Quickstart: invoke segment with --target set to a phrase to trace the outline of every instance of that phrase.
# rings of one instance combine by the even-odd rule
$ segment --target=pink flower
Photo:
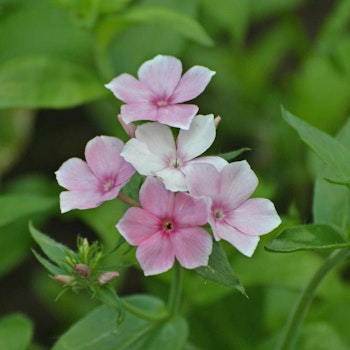
[[[272,202],[266,199],[258,198],[249,198],[257,186],[258,180],[255,174],[245,160],[228,164],[220,172],[213,165],[201,163],[190,165],[186,170],[187,180],[190,194],[196,197],[207,197],[209,205],[208,221],[213,231],[214,237],[217,240],[223,239],[227,241],[237,248],[240,252],[249,257],[254,253],[259,240],[259,236],[268,233],[277,227],[281,222]]]
[[[180,130],[176,143],[171,129],[167,126],[154,122],[150,123],[146,123],[137,127],[135,137],[127,142],[121,155],[127,161],[131,163],[140,174],[145,175],[154,175],[162,179],[167,189],[173,191],[186,191],[187,187],[184,170],[188,165],[194,162],[206,162],[211,163],[220,169],[228,163],[225,160],[216,156],[204,157],[193,159],[208,149],[215,139],[216,131],[213,115],[197,116],[193,119],[189,130]]]
[[[212,248],[212,238],[203,228],[198,227],[207,223],[207,205],[204,199],[195,199],[188,194],[183,192],[175,193],[166,190],[160,180],[154,177],[148,177],[141,188],[139,197],[142,208],[134,207],[128,209],[116,226],[122,236],[132,245],[137,246],[136,256],[145,274],[150,275],[158,274],[168,270],[174,265],[175,257],[184,268],[191,269],[207,265]]]
[[[83,209],[94,208],[98,206],[103,202],[117,197],[120,190],[129,180],[131,176],[135,173],[135,169],[120,156],[122,150],[124,145],[122,141],[117,138],[106,136],[98,136],[88,142],[85,149],[85,154],[86,162],[78,158],[72,158],[63,163],[59,170],[55,172],[57,180],[60,185],[68,190],[60,193],[60,204],[61,212],[64,213],[73,209]]]
[[[128,74],[124,73],[113,79],[110,83],[105,85],[119,99],[127,104],[121,106],[121,117],[126,124],[139,120],[146,120],[157,121],[164,124],[185,129],[188,129],[193,118],[198,113],[198,106],[191,104],[184,104],[182,103],[193,99],[203,92],[205,88],[215,73],[207,68],[200,66],[194,66],[181,77],[182,71],[182,66],[181,61],[174,57],[170,56],[157,55],[157,56],[141,65],[138,71],[138,76],[139,80]]]

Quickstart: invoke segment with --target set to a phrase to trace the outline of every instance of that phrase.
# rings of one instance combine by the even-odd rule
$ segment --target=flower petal
[[[100,183],[99,181],[92,172],[86,162],[78,158],[70,158],[62,164],[60,168],[55,172],[57,180],[59,185],[69,190],[82,191],[86,190],[90,191],[95,189],[97,191]]]
[[[136,103],[124,105],[121,106],[121,109],[120,114],[121,118],[125,124],[128,124],[134,121],[145,120],[156,121],[157,119],[158,112],[158,108],[152,104],[148,102],[144,102],[142,103]]]
[[[158,109],[157,116],[156,120],[163,124],[187,130],[190,126],[193,118],[198,111],[198,106],[191,104],[176,104],[162,107]]]
[[[209,256],[212,251],[212,239],[210,235],[203,229],[199,227],[192,227],[190,228],[185,228],[178,230],[174,233],[170,235],[170,239],[172,243],[176,258],[182,266],[188,269],[192,269],[196,268],[200,266],[204,266],[208,265]]]
[[[214,237],[218,240],[223,239],[227,241],[231,244],[244,255],[250,257],[252,256],[256,248],[259,241],[259,236],[252,236],[246,235],[237,230],[226,222],[210,219],[209,221],[214,233]]]
[[[212,165],[207,163],[192,162],[184,168],[184,172],[186,177],[186,180],[190,194],[196,197],[206,196],[207,197],[213,198],[217,197],[220,189],[220,174],[216,168]]]
[[[159,171],[155,171],[155,175],[160,179],[161,179],[165,186],[167,190],[174,192],[183,191],[187,191],[187,186],[185,176],[183,172],[178,168],[167,168]]]
[[[141,208],[133,207],[127,210],[124,215],[119,221],[116,226],[121,235],[125,238],[128,243],[132,245],[137,245],[141,244],[144,240],[148,238],[159,230],[161,226],[160,220],[155,216]]]
[[[191,125],[189,130],[180,130],[177,141],[177,152],[178,158],[184,161],[190,160],[198,156],[207,150],[211,146],[214,141],[216,134],[216,129],[214,121],[214,117],[212,114],[204,116],[199,115],[193,118]]]
[[[225,206],[225,210],[231,210],[237,207],[247,200],[254,191],[258,184],[258,180],[255,174],[251,169],[249,165],[246,161],[236,161],[238,162],[233,162],[224,167],[220,173],[221,179],[220,198]]]
[[[179,224],[181,227],[192,226],[201,226],[207,224],[207,202],[205,199],[201,199],[195,198],[190,195],[186,193],[180,192],[175,195],[174,208],[173,214],[178,226]]]
[[[277,227],[281,222],[281,220],[278,215],[273,204],[270,200],[261,198],[254,198],[248,200],[241,205],[230,213],[225,219],[229,224],[237,229],[242,232],[248,235],[254,235],[259,236],[267,233],[271,231]]]
[[[207,163],[212,165],[219,171],[221,171],[228,163],[225,159],[218,156],[204,156],[206,157],[202,157],[196,158],[188,162],[185,166],[185,168],[188,164],[199,163]]]
[[[174,198],[175,194],[165,189],[164,184],[158,178],[154,177],[147,177],[140,190],[139,195],[140,202],[143,208],[156,216],[161,219],[165,217],[169,217],[173,213],[174,203]]]
[[[206,87],[210,81],[215,72],[205,67],[201,66],[195,66],[190,69],[184,74],[172,95],[172,103],[180,103],[194,99],[196,97],[203,92]]]
[[[182,72],[182,66],[181,61],[176,58],[171,56],[158,55],[152,59],[147,61],[141,65],[138,71],[139,80],[150,89],[151,89],[158,98],[163,99],[168,99],[171,95],[178,84],[180,80]]]
[[[114,137],[104,136],[97,136],[88,142],[85,149],[85,157],[88,165],[92,172],[102,181],[109,178],[116,178],[120,168],[121,164],[125,162],[123,158],[121,158],[120,154],[124,146],[123,142],[119,139]]]
[[[79,209],[81,210],[86,209],[95,208],[101,204],[104,200],[103,196],[97,192],[89,191],[64,191],[60,193],[60,207],[61,213],[65,213],[71,210],[75,209]]]
[[[148,86],[139,81],[131,75],[125,73],[120,75],[115,78],[109,83],[104,86],[111,91],[117,98],[126,103],[136,103],[149,101],[152,99],[153,93],[148,87]]]
[[[175,260],[175,256],[173,248],[171,243],[167,235],[161,232],[157,232],[141,243],[137,249],[136,256],[146,276],[153,275],[165,272],[169,270],[173,265]]]

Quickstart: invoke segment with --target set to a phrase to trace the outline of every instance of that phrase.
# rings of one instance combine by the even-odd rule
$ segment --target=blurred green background
[[[55,302],[60,288],[34,260],[31,249],[34,245],[28,231],[28,219],[57,240],[74,247],[77,233],[92,239],[100,238],[108,248],[118,238],[114,226],[124,211],[118,203],[106,203],[98,210],[58,214],[58,188],[53,174],[65,160],[73,156],[82,157],[86,142],[100,133],[128,139],[116,120],[120,104],[103,85],[124,71],[134,75],[142,63],[158,54],[174,55],[182,60],[185,71],[194,65],[204,65],[217,72],[207,89],[196,101],[202,114],[212,113],[222,117],[211,154],[225,152],[244,147],[252,149],[241,156],[249,161],[261,182],[255,195],[271,198],[284,221],[283,225],[310,222],[314,176],[318,163],[282,119],[280,109],[282,105],[294,114],[332,135],[346,122],[350,108],[350,1],[345,0],[133,0],[0,0],[0,173],[1,179],[0,212],[0,317],[17,311],[27,315],[28,344],[35,348],[50,348],[60,334],[96,304],[88,298],[67,293]],[[298,293],[322,258],[311,251],[288,255],[265,252],[262,243],[272,236],[264,237],[254,258],[245,258],[226,245],[232,266],[246,287],[249,300],[230,289],[207,282],[193,272],[186,271],[183,312],[190,320],[190,349],[270,349]],[[350,347],[350,310],[349,271],[344,269],[327,277],[305,322],[298,349],[346,349]],[[116,286],[121,295],[146,291],[165,297],[169,275],[144,279],[136,266],[125,271]],[[132,263],[136,262],[130,253],[127,258]]]

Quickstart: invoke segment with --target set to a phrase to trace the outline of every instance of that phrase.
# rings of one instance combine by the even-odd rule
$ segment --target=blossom
[[[59,184],[68,190],[60,193],[60,207],[62,213],[75,209],[85,209],[97,207],[103,202],[117,197],[120,190],[129,180],[136,170],[120,156],[122,150],[124,145],[120,139],[114,137],[104,136],[98,136],[88,142],[85,149],[85,154],[86,162],[78,158],[72,158],[63,163],[56,173],[56,177]]]
[[[202,266],[206,266],[212,249],[212,238],[201,226],[207,223],[207,205],[205,200],[192,198],[188,193],[180,192],[176,193],[166,190],[162,182],[155,177],[147,177],[141,188],[139,197],[142,208],[132,207],[128,209],[116,226],[120,233],[130,245],[137,246],[136,255],[145,275],[153,275],[168,271],[173,265],[176,258],[182,266],[188,269],[192,269]]]
[[[208,149],[215,139],[216,131],[213,115],[196,116],[193,120],[189,130],[180,130],[176,143],[173,134],[169,127],[155,122],[146,123],[137,127],[134,138],[127,142],[121,154],[126,160],[131,163],[140,174],[145,175],[154,175],[162,179],[167,189],[173,191],[186,191],[187,187],[184,170],[188,165],[194,162],[207,162],[211,163],[220,169],[228,163],[223,159],[216,156],[210,156],[193,159]]]
[[[188,129],[193,118],[198,113],[198,107],[193,104],[184,104],[182,103],[193,99],[203,92],[205,88],[215,73],[207,68],[202,66],[195,66],[190,69],[181,77],[182,71],[182,66],[181,61],[176,58],[171,56],[157,55],[156,57],[143,63],[138,70],[138,80],[129,74],[124,73],[118,76],[105,86],[112,91],[115,96],[126,104],[121,106],[121,117],[125,124],[139,120],[146,120],[157,121],[163,124],[184,129]]]
[[[186,177],[188,184],[190,194],[194,196],[207,198],[209,204],[208,221],[213,231],[214,237],[217,240],[223,239],[227,241],[237,248],[240,252],[249,257],[254,253],[259,240],[259,236],[268,233],[279,225],[281,221],[275,209],[273,204],[270,200],[261,198],[249,198],[254,191],[258,183],[258,179],[246,161],[239,161],[228,164],[220,171],[211,165],[202,163],[194,164],[186,168]]]

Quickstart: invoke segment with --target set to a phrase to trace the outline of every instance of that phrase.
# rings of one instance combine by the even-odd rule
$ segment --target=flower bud
[[[110,282],[116,278],[119,277],[119,272],[115,271],[109,271],[101,273],[99,277],[98,278],[99,283],[102,285],[104,285]]]
[[[214,122],[216,129],[218,127],[219,123],[220,123],[222,118],[220,117],[222,116],[218,116],[214,118]]]
[[[118,120],[126,133],[130,138],[134,138],[135,137],[136,125],[132,123],[126,124],[125,124],[121,118],[121,115],[119,115],[117,116]]]
[[[77,272],[80,277],[87,278],[90,276],[90,267],[88,265],[84,264],[75,264],[74,266],[74,270]]]
[[[68,275],[56,275],[55,274],[54,279],[58,281],[64,285],[68,285],[73,284],[71,283],[75,280],[74,279],[72,276]]]

